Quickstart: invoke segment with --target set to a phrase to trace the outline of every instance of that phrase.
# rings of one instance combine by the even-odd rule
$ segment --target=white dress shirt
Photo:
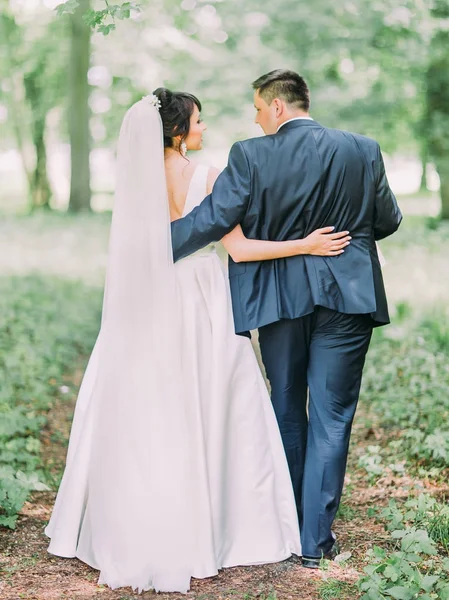
[[[277,133],[281,128],[281,127],[287,123],[294,121],[303,119],[304,120],[315,120],[310,117],[296,117],[286,121],[279,126],[277,130]]]

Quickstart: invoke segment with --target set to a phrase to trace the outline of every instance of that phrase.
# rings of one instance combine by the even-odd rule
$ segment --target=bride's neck
[[[170,161],[183,158],[177,149],[173,148],[165,148],[164,151],[164,157],[165,161],[170,160]]]

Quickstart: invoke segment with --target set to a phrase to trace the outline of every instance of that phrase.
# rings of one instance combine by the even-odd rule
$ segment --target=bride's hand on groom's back
[[[350,244],[351,237],[348,231],[338,232],[334,232],[335,228],[333,227],[324,227],[316,230],[310,234],[303,240],[306,252],[306,254],[321,256],[337,256],[343,253],[345,248]]]

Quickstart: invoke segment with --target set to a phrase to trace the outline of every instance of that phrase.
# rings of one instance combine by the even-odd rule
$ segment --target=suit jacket
[[[338,258],[305,255],[268,261],[236,263],[229,259],[229,273],[236,333],[243,333],[282,319],[293,319],[313,312],[316,306],[323,306],[343,313],[372,315],[373,325],[388,324],[389,316],[383,280],[375,243],[396,231],[402,218],[394,195],[389,187],[379,146],[374,140],[360,135],[324,127],[315,121],[302,119],[285,123],[276,134],[235,143],[230,152],[228,164],[217,180],[212,193],[187,216],[172,223],[172,241],[175,260],[179,260],[211,242],[219,240],[239,223],[248,238],[277,241],[302,239],[319,227],[335,226],[336,231],[349,230],[353,241]]]

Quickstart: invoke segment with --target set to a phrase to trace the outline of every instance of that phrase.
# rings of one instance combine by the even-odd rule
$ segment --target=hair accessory
[[[150,94],[152,95],[143,96],[142,99],[143,100],[148,103],[152,105],[159,111],[161,107],[161,102],[158,97],[154,94]]]

